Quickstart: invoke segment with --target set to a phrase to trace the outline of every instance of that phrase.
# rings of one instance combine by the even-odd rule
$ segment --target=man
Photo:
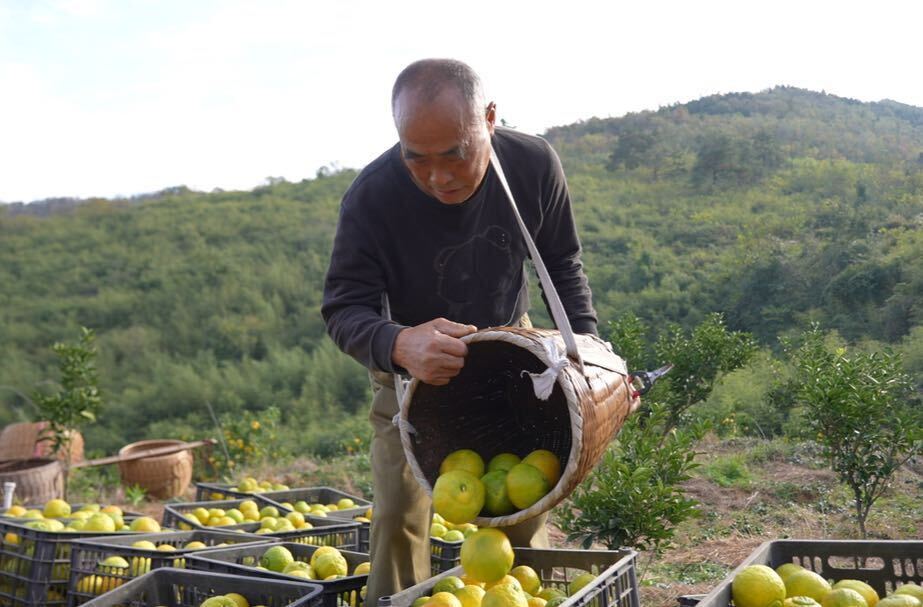
[[[543,139],[495,126],[496,105],[485,101],[480,80],[470,67],[455,60],[429,59],[410,64],[398,77],[392,90],[392,112],[400,141],[361,172],[344,196],[321,308],[330,335],[340,348],[371,370],[374,395],[370,417],[373,426],[372,459],[375,506],[371,530],[371,568],[366,604],[374,606],[380,598],[430,577],[429,533],[432,502],[412,476],[391,418],[399,411],[391,374],[400,373],[433,385],[445,385],[462,370],[467,349],[460,338],[484,327],[504,325],[528,326],[528,295],[524,266],[527,249],[495,170],[490,166],[491,146],[495,148],[524,220],[537,245],[576,333],[596,333],[597,320],[580,259],[580,248],[562,168],[556,154]],[[544,515],[505,530],[515,546],[548,547]],[[391,319],[385,317],[382,296],[389,300]]]

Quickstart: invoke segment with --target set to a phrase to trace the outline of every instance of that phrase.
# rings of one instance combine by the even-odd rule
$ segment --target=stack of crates
[[[195,555],[189,559],[189,567],[196,570],[233,574],[264,579],[293,579],[285,574],[255,568],[260,564],[260,557],[269,547],[282,546],[289,550],[296,561],[308,563],[318,547],[294,543],[283,543],[279,544],[251,545],[212,550]],[[368,561],[370,556],[358,552],[340,551],[347,563],[347,576],[331,580],[312,580],[311,583],[319,584],[323,590],[323,607],[337,607],[341,604],[350,605],[360,605],[364,596],[363,589],[367,583],[368,574],[353,574],[357,566]]]
[[[70,576],[68,591],[68,606],[74,607],[148,572],[163,567],[185,568],[187,555],[231,545],[272,543],[264,537],[227,531],[209,531],[193,530],[142,534],[138,535],[81,539],[72,542]],[[150,542],[155,548],[138,547],[134,544],[143,541]],[[204,548],[187,548],[193,542],[204,545]]]

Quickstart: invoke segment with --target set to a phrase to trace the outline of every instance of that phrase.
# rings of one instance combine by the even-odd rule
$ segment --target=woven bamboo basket
[[[43,421],[34,423],[26,422],[16,423],[6,426],[0,434],[0,460],[5,460],[52,457],[52,444],[47,441],[39,441],[43,430],[49,422]],[[70,433],[72,437],[70,447],[71,454],[70,463],[81,462],[84,458],[84,440],[82,434],[78,431],[71,429]],[[59,460],[66,461],[67,455],[62,452],[57,455]]]
[[[193,464],[193,455],[188,449],[168,454],[118,462],[122,482],[126,485],[137,484],[146,490],[149,495],[161,499],[167,499],[182,494],[191,483]],[[129,444],[120,449],[118,456],[127,456],[141,451],[184,444],[184,441],[155,439],[141,441]]]
[[[46,458],[30,458],[4,461],[0,461],[0,482],[12,481],[16,483],[14,497],[19,503],[44,503],[52,499],[59,498],[64,495],[63,468],[58,460]]]
[[[410,382],[402,400],[398,424],[406,457],[416,478],[430,495],[438,475],[441,462],[449,453],[462,448],[474,449],[487,461],[498,453],[511,452],[523,456],[536,449],[546,449],[557,455],[562,464],[562,476],[550,492],[529,508],[506,516],[477,518],[474,522],[480,526],[509,526],[548,511],[571,493],[594,467],[627,417],[641,402],[633,394],[624,360],[612,352],[609,344],[593,336],[575,335],[583,369],[571,358],[557,373],[552,391],[546,400],[537,397],[531,374],[540,374],[560,360],[553,352],[564,352],[564,343],[558,331],[506,327],[485,329],[462,338],[469,348],[463,370],[445,386],[432,386],[415,379]]]

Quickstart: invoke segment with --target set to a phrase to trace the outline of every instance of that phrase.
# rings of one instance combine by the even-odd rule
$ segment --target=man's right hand
[[[477,331],[476,326],[460,324],[441,317],[437,319],[403,330],[397,336],[392,353],[393,362],[408,371],[410,375],[428,384],[440,386],[446,384],[461,371],[468,348],[459,338]]]

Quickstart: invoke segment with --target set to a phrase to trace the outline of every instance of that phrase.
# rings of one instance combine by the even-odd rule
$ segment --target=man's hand
[[[456,323],[443,318],[437,319],[403,330],[397,336],[392,353],[393,362],[407,370],[412,376],[425,383],[438,386],[446,384],[459,373],[464,364],[464,358],[467,353],[467,347],[459,338],[477,331],[475,326]]]

